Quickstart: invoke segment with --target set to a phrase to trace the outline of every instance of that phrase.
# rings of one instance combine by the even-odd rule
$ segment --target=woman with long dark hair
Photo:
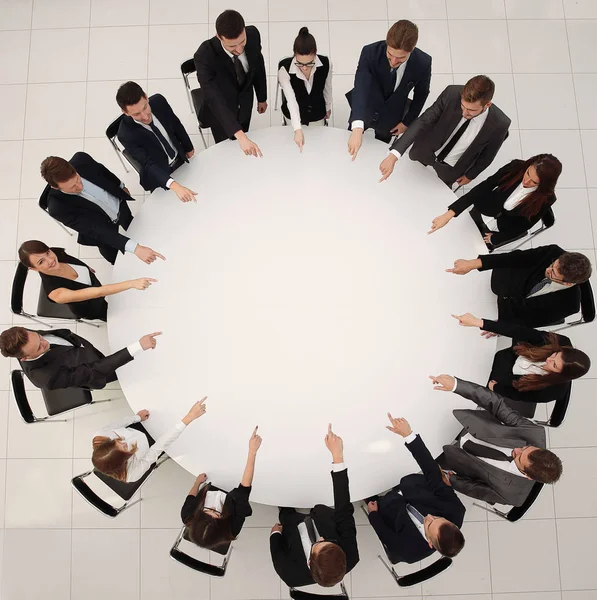
[[[452,218],[456,217],[473,205],[482,215],[495,218],[497,231],[490,231],[487,227],[484,240],[490,249],[508,241],[527,231],[541,219],[546,212],[556,201],[555,187],[562,170],[562,166],[559,160],[551,154],[540,154],[525,160],[513,160],[451,204],[445,213],[433,219],[430,234],[445,226]]]
[[[304,144],[302,125],[324,125],[326,120],[331,115],[332,97],[332,68],[331,63],[327,57],[317,54],[317,45],[315,39],[306,27],[301,27],[293,45],[293,56],[279,61],[278,81],[283,93],[282,112],[286,118],[290,120],[294,131],[294,140],[301,151]]]
[[[214,550],[221,550],[239,535],[246,517],[252,515],[252,509],[249,503],[249,498],[253,479],[256,455],[262,440],[255,428],[249,441],[249,450],[245,469],[239,486],[227,493],[208,485],[203,485],[207,479],[207,475],[203,473],[198,476],[185,501],[181,511],[181,519],[187,528],[190,541],[203,548]]]
[[[585,353],[573,347],[569,338],[562,335],[504,322],[478,318],[469,313],[461,315],[451,315],[464,327],[479,327],[483,332],[490,332],[512,338],[512,346],[497,352],[494,359],[488,385],[491,390],[513,400],[541,403],[557,400],[566,394],[570,381],[584,376],[590,368],[590,359]]]
[[[27,268],[40,274],[43,288],[50,301],[59,304],[67,304],[73,313],[79,318],[107,320],[107,304],[105,297],[131,289],[146,290],[156,279],[146,277],[103,286],[96,276],[94,270],[80,260],[67,254],[63,248],[51,248],[39,240],[30,240],[21,244],[18,253],[20,262]]]

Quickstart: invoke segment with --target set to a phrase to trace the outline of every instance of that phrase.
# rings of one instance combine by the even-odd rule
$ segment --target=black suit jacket
[[[203,42],[195,53],[194,58],[198,81],[205,94],[205,101],[200,119],[208,126],[215,121],[230,139],[240,129],[247,129],[250,122],[253,103],[253,88],[259,102],[265,102],[267,98],[267,81],[264,60],[261,50],[261,40],[259,32],[253,25],[245,28],[247,40],[244,51],[248,61],[249,67],[243,87],[239,88],[232,60],[224,50],[217,36]]]
[[[500,320],[522,323],[530,327],[539,327],[554,323],[580,310],[580,291],[578,286],[574,285],[558,291],[545,294],[532,298],[526,297],[534,286],[545,277],[545,271],[556,259],[564,253],[563,249],[556,245],[549,245],[527,250],[517,250],[507,253],[496,253],[478,256],[482,263],[480,271],[493,269],[491,280],[491,289],[498,297],[498,314]]]
[[[393,84],[386,52],[387,45],[384,40],[363,46],[355,76],[354,87],[346,96],[351,107],[350,124],[355,120],[364,120],[365,126],[387,134],[401,121],[408,127],[419,115],[429,94],[432,57],[416,47],[408,59],[402,79],[394,92]],[[408,94],[414,89],[412,101],[406,114]]]
[[[68,161],[81,177],[91,182],[120,200],[120,215],[117,224],[113,223],[107,214],[96,204],[76,195],[66,194],[47,185],[42,195],[42,204],[46,204],[49,214],[57,220],[78,232],[78,243],[83,245],[115,248],[124,253],[126,244],[129,238],[119,233],[118,228],[119,224],[126,230],[132,220],[132,215],[126,202],[134,200],[120,187],[121,182],[119,178],[111,172],[102,164],[97,162],[90,156],[83,152],[78,152]]]
[[[70,342],[73,346],[56,345],[38,359],[31,361],[19,361],[20,366],[29,379],[36,387],[51,390],[78,387],[92,389],[103,389],[107,383],[116,380],[116,369],[133,360],[132,356],[126,348],[106,357],[88,341],[67,329],[58,329],[49,331],[31,330],[41,335],[50,334],[64,339]]]
[[[168,157],[156,135],[151,131],[136,122],[129,116],[123,114],[118,131],[118,138],[124,147],[141,166],[140,183],[145,190],[152,191],[159,187],[166,189],[166,184],[171,176]],[[183,125],[170,106],[166,99],[160,94],[154,94],[148,99],[152,111],[166,131],[176,150],[180,159],[189,162],[185,154],[193,149],[193,144]]]
[[[422,470],[422,474],[413,474],[403,477],[398,486],[378,500],[378,511],[369,512],[369,520],[394,562],[405,562],[411,564],[431,555],[435,551],[422,536],[407,512],[406,505],[411,504],[424,516],[429,514],[445,518],[461,528],[466,509],[453,490],[443,482],[437,462],[433,458],[419,435],[411,443],[406,445]]]
[[[337,472],[332,472],[334,496],[334,510],[322,505],[315,506],[311,511],[311,515],[320,534],[325,540],[334,540],[345,552],[347,565],[346,572],[350,571],[359,561],[354,515],[354,508],[350,501],[349,486],[347,469]],[[297,518],[291,526],[283,522],[284,529],[282,533],[275,533],[270,536],[270,550],[274,567],[280,578],[290,587],[299,587],[315,583],[306,561],[297,526],[306,516],[295,513]]]
[[[556,201],[556,197],[553,193],[532,218],[521,215],[522,205],[520,204],[510,211],[504,210],[504,204],[510,196],[522,182],[522,175],[504,189],[499,189],[502,178],[522,167],[524,161],[517,159],[510,162],[451,204],[448,208],[454,211],[457,216],[472,205],[484,215],[495,217],[498,231],[493,234],[491,239],[493,246],[502,243],[526,232],[539,221]]]
[[[435,102],[412,124],[404,134],[393,143],[392,149],[404,154],[411,145],[410,158],[426,165],[434,164],[436,151],[443,146],[462,118],[461,99],[462,85],[450,85],[443,91]],[[490,165],[507,136],[511,120],[493,103],[488,109],[489,113],[480,131],[453,168],[454,180],[463,175],[473,180]]]

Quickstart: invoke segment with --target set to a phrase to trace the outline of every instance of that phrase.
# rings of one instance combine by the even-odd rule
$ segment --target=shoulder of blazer
[[[489,112],[488,117],[486,123],[491,124],[493,128],[507,130],[511,124],[511,120],[497,105],[493,104],[489,107]]]
[[[85,166],[94,168],[96,165],[96,161],[88,154],[81,151],[74,154],[68,162],[76,169],[82,166],[85,167]]]
[[[382,56],[387,62],[387,58],[385,57],[386,51],[386,42],[382,40],[383,41],[374,42],[363,46],[361,53],[364,53],[374,60],[379,60]]]
[[[428,71],[427,70],[431,69],[432,57],[428,54],[419,48],[415,48],[412,52],[409,58],[409,62],[413,59],[415,66],[422,70]]]
[[[261,44],[261,36],[259,30],[254,25],[248,25],[245,29],[247,37],[247,46],[253,47],[251,46],[256,43]]]

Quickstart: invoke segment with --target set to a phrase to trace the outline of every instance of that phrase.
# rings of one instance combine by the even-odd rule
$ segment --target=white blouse
[[[89,268],[85,266],[81,265],[74,264],[70,264],[71,268],[73,268],[77,274],[75,281],[84,285],[90,286],[92,285],[90,273]]]
[[[513,367],[513,375],[528,375],[533,374],[544,375],[547,373],[544,368],[546,362],[534,362],[522,356],[518,356]]]
[[[519,205],[528,195],[536,190],[537,186],[529,188],[524,188],[521,182],[517,188],[512,192],[508,198],[504,203],[504,210],[511,211]]]

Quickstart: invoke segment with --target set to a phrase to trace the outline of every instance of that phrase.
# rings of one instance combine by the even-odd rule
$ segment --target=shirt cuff
[[[169,178],[166,184],[166,186],[169,190],[170,189],[173,182],[174,182],[173,178]]]
[[[124,182],[121,181],[120,184],[120,189],[124,189],[125,185]]]
[[[125,247],[125,252],[132,253],[134,253],[136,248],[138,244],[137,242],[131,239],[130,239],[126,242]]]
[[[275,534],[280,534],[281,536],[282,532],[278,530],[274,530],[274,531],[270,533],[270,537]]]
[[[402,155],[397,150],[393,149],[389,151],[389,154],[393,154],[396,158],[400,159]]]
[[[405,444],[409,444],[413,442],[415,439],[417,435],[417,433],[413,431],[409,435],[404,438],[404,442]]]
[[[136,342],[126,347],[131,356],[134,358],[136,354],[137,354],[143,351],[140,342]]]
[[[343,462],[341,463],[333,463],[332,466],[332,471],[334,472],[338,472],[342,471],[346,469],[345,463]]]
[[[457,379],[458,378],[454,377],[454,386],[452,390],[450,391],[455,392],[456,392],[457,386]]]
[[[364,130],[364,121],[360,120],[354,120],[351,124],[351,129],[353,132],[355,128],[360,128]]]
[[[134,418],[134,423],[138,423],[141,422],[141,418],[137,413]]]
[[[176,424],[175,429],[178,431],[183,431],[187,426],[186,424],[181,421],[180,422]]]

